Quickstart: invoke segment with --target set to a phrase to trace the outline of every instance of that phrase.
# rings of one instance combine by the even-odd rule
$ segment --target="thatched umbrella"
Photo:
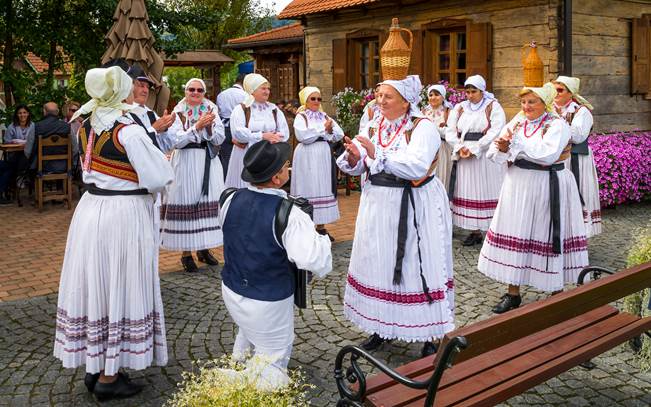
[[[124,59],[130,64],[138,63],[143,68],[155,85],[155,90],[150,93],[147,105],[159,114],[163,112],[166,106],[171,92],[162,81],[162,75],[164,64],[163,59],[153,47],[154,40],[153,35],[148,26],[149,17],[143,0],[120,0],[113,17],[114,23],[106,36],[108,48],[102,57],[102,64],[114,59]]]

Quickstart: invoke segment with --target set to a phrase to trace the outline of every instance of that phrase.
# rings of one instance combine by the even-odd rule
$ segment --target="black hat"
[[[285,142],[281,142],[273,144],[266,140],[262,140],[252,145],[246,153],[243,159],[244,168],[241,175],[243,180],[250,183],[263,183],[270,180],[274,175],[278,173],[289,158],[291,146]]]
[[[134,64],[128,68],[127,74],[132,78],[132,79],[147,82],[151,85],[154,85],[154,83],[147,75],[140,65],[136,64]]]

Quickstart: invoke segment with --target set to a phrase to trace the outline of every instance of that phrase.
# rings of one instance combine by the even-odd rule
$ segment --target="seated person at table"
[[[43,105],[43,119],[35,123],[35,130],[33,136],[28,138],[25,147],[25,151],[27,156],[30,161],[30,168],[35,170],[38,153],[38,145],[35,141],[36,137],[41,138],[46,138],[55,135],[60,135],[65,137],[69,136],[71,130],[69,124],[59,118],[59,109],[57,104],[53,102],[49,102]],[[45,162],[44,172],[57,173],[66,172],[66,164],[65,160]],[[59,148],[55,147],[46,153],[52,154],[65,153],[58,151]],[[76,149],[76,138],[73,138],[73,143],[72,147],[74,152]]]

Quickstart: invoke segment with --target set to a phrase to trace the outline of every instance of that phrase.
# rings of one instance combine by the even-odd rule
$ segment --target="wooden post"
[[[220,73],[221,64],[215,64],[213,67],[213,83],[214,95],[214,99],[215,101],[218,94],[219,94],[221,90]]]

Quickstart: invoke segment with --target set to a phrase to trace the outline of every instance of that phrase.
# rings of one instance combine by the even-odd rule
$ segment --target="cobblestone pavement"
[[[84,368],[64,370],[52,356],[56,294],[39,297],[0,303],[0,405],[24,406],[29,405],[96,405],[95,401],[82,384]],[[235,329],[220,298],[218,267],[197,275],[170,273],[162,276],[162,285],[170,359],[168,365],[131,373],[132,377],[148,384],[142,394],[134,399],[104,403],[109,406],[160,406],[174,392],[182,371],[192,369],[192,360],[217,358],[232,348]],[[296,340],[290,367],[302,366],[312,384],[316,385],[312,398],[314,406],[333,406],[337,398],[332,372],[335,355],[342,345],[360,342],[364,336],[342,317],[342,299],[345,275],[350,253],[351,242],[341,242],[334,247],[335,270],[328,278],[315,282],[311,291],[312,308],[296,313]],[[593,360],[599,366],[591,371],[575,368],[507,402],[511,406],[554,405],[651,406],[651,374],[639,372],[628,346],[621,346]],[[490,317],[490,308],[505,288],[481,276],[475,269],[479,247],[471,249],[461,247],[458,239],[465,236],[460,231],[455,238],[454,248],[457,295],[457,316],[459,325]],[[604,233],[590,241],[591,263],[621,269],[635,228],[650,222],[651,204],[646,203],[604,211]],[[394,343],[382,347],[376,355],[393,366],[418,358],[419,344]],[[524,296],[525,303],[544,297],[539,292],[527,291]]]

